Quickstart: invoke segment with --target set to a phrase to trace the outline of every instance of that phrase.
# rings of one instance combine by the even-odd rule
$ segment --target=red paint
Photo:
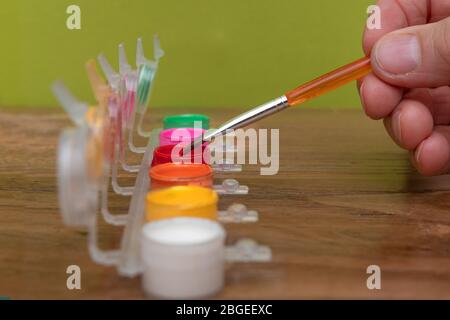
[[[182,147],[175,145],[166,145],[164,146],[160,146],[155,149],[153,154],[152,167],[156,165],[167,163],[174,162],[173,160],[177,160],[178,159],[172,159],[172,152],[175,147],[179,148],[180,152],[180,157],[178,160],[182,160]],[[204,151],[207,147],[206,143],[202,145],[202,152],[197,155],[195,152],[191,152],[190,162],[199,164],[203,163],[204,164],[208,162],[203,156]]]

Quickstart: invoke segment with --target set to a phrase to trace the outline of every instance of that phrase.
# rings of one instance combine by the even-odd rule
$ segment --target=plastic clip
[[[249,190],[248,186],[242,185],[240,185],[238,181],[235,179],[226,179],[219,185],[214,185],[213,188],[218,194],[236,194],[241,195],[248,194]]]
[[[83,125],[86,121],[86,114],[88,110],[88,106],[86,103],[80,102],[75,98],[63,83],[62,81],[56,81],[52,86],[52,90],[54,94],[66,112],[74,123],[78,126]]]
[[[272,257],[272,253],[270,247],[263,245],[258,244],[255,240],[245,238],[237,241],[234,245],[226,247],[225,257],[228,262],[266,262],[271,261]]]
[[[218,211],[218,218],[220,222],[227,223],[242,223],[257,222],[259,218],[258,212],[254,210],[248,210],[246,206],[242,204],[235,203],[230,205],[227,210],[223,211]]]

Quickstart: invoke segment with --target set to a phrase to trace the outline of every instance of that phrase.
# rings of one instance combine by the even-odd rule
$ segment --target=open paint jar
[[[152,190],[183,185],[195,185],[208,188],[212,188],[213,182],[213,170],[209,165],[203,164],[184,164],[166,163],[152,167],[149,171],[149,176],[151,180],[151,186]]]
[[[207,130],[209,129],[209,117],[199,114],[183,114],[177,115],[168,116],[163,119],[163,123],[164,129],[177,128],[201,128]]]
[[[160,146],[155,149],[153,155],[151,166],[155,166],[161,164],[172,162],[184,162],[186,156],[182,156],[183,148],[177,145],[163,145],[165,146]],[[205,150],[207,147],[207,143],[202,144],[201,152],[198,150],[191,151],[190,158],[190,163],[195,163],[199,164],[204,163],[202,164],[208,163],[209,156],[204,156]],[[172,152],[177,152],[177,150],[173,150],[176,146],[178,149],[178,156],[172,157]],[[189,160],[189,154],[186,159]]]
[[[142,228],[141,255],[144,268],[142,282],[144,290],[147,294],[159,297],[172,299],[176,298],[189,299],[208,297],[220,291],[224,284],[225,232],[222,226],[215,221],[196,218],[175,218],[148,223]]]
[[[197,186],[177,186],[150,192],[146,195],[146,215],[147,221],[151,221],[170,218],[183,216],[194,217],[216,220],[217,216],[218,196],[216,192],[211,189]]]
[[[196,138],[201,136],[205,131],[204,129],[196,128],[169,128],[171,129],[166,129],[161,132],[159,136],[159,146],[169,145],[173,145],[177,144],[181,142],[186,144],[192,142]]]

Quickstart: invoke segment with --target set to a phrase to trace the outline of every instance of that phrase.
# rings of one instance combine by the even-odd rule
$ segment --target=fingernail
[[[420,164],[420,159],[423,147],[425,143],[426,142],[421,142],[419,146],[415,153],[415,161],[417,165],[417,168]]]
[[[362,105],[363,105],[364,108],[365,106],[364,93],[363,89],[364,91],[365,82],[363,82],[360,87],[359,92],[360,97]]]
[[[412,150],[414,151],[409,151],[411,164],[417,169],[418,167],[416,156],[416,150]]]
[[[402,141],[402,135],[401,137],[402,132],[401,127],[401,112],[398,112],[397,114],[393,116],[392,127],[395,137],[400,145]]]
[[[421,59],[421,53],[419,41],[416,36],[407,34],[401,35],[395,34],[393,35],[389,35],[380,41],[375,48],[375,60],[379,67],[388,73],[395,74],[404,74],[412,71],[416,69],[420,63]]]

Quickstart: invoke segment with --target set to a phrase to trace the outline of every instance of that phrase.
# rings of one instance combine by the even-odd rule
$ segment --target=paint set
[[[183,156],[184,161],[174,161],[175,148],[185,145],[208,130],[210,120],[207,116],[195,114],[172,115],[164,118],[162,127],[144,131],[144,123],[151,117],[148,104],[160,60],[164,54],[157,37],[154,37],[154,61],[145,57],[141,39],[137,43],[135,70],[128,62],[123,45],[119,45],[119,72],[115,71],[103,55],[97,57],[107,81],[98,73],[94,59],[85,64],[96,102],[93,107],[76,99],[61,82],[56,82],[51,88],[75,126],[65,129],[60,136],[58,152],[58,180],[59,202],[64,223],[70,226],[87,228],[88,248],[92,259],[101,265],[115,266],[121,275],[131,277],[141,275],[143,288],[146,294],[163,298],[200,298],[214,295],[223,288],[226,265],[230,263],[266,262],[271,260],[271,249],[251,239],[242,239],[232,244],[227,243],[226,223],[253,223],[258,221],[258,213],[237,202],[226,208],[220,208],[220,198],[247,194],[250,189],[231,177],[218,182],[219,176],[238,175],[243,166],[226,162],[210,164],[207,158],[211,152],[236,152],[233,148],[211,144],[201,146],[201,152]],[[124,227],[120,247],[113,250],[103,250],[98,247],[98,218],[100,214],[107,224]],[[119,213],[111,212],[108,198],[115,194],[128,198],[128,211]],[[133,177],[134,185],[124,186],[118,179],[123,176]],[[140,163],[131,163],[130,154],[141,155]],[[141,146],[136,145],[136,137],[144,138],[147,143]]]

